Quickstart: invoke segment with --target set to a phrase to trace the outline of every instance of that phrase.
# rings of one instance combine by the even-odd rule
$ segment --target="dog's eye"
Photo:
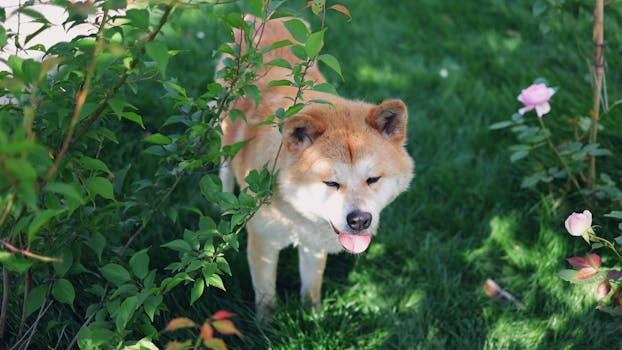
[[[371,177],[366,180],[367,184],[370,185],[375,183],[379,181],[381,177],[379,176],[375,177]]]
[[[324,184],[328,186],[328,187],[332,187],[336,189],[339,189],[340,188],[340,184],[336,182],[328,181],[324,181]]]

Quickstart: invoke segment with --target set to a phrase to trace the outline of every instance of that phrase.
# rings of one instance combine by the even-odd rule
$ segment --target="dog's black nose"
[[[349,227],[356,231],[361,231],[367,229],[371,225],[372,217],[371,213],[367,212],[363,212],[359,210],[354,210],[347,215],[347,222]]]

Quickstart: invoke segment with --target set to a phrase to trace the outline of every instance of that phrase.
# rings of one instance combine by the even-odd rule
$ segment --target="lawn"
[[[545,117],[554,126],[563,126],[569,114],[589,112],[591,93],[588,60],[591,54],[591,15],[589,6],[577,6],[573,11],[549,12],[549,17],[533,15],[532,1],[461,2],[432,0],[428,1],[341,1],[352,12],[352,22],[336,12],[328,16],[325,52],[335,55],[341,63],[344,79],[328,74],[342,96],[376,102],[389,98],[402,98],[409,107],[408,150],[416,161],[416,175],[408,192],[400,196],[383,214],[381,229],[368,252],[357,256],[342,254],[330,258],[325,278],[321,313],[313,313],[301,306],[297,295],[298,285],[296,254],[292,249],[281,253],[278,282],[281,304],[274,321],[260,330],[253,322],[251,286],[243,252],[235,258],[234,277],[227,280],[228,294],[215,293],[193,311],[199,318],[221,306],[239,314],[236,320],[245,336],[242,342],[230,341],[233,347],[288,349],[613,349],[621,342],[614,318],[598,311],[591,287],[572,285],[557,277],[556,272],[568,267],[564,258],[585,253],[586,244],[567,235],[562,222],[570,212],[584,209],[576,198],[568,198],[555,207],[547,193],[520,188],[521,178],[530,170],[519,162],[510,163],[508,147],[516,141],[510,131],[488,129],[491,124],[509,118],[521,106],[515,97],[538,77],[559,88],[553,99],[553,112]],[[622,8],[617,3],[607,7],[606,37],[608,41],[609,96],[620,97],[620,79],[615,77],[620,68],[619,49],[622,37],[614,20],[620,18]],[[495,302],[485,294],[482,285],[490,277],[521,301],[525,307]],[[609,114],[605,141],[616,154],[604,163],[619,160],[620,112]],[[183,69],[178,71],[180,82],[195,76],[196,68],[180,54]],[[188,21],[188,32],[205,26]]]
[[[572,211],[593,210],[596,222],[611,240],[620,234],[615,221],[606,221],[602,214],[622,208],[605,201],[588,208],[579,196],[569,196],[543,185],[531,190],[520,186],[524,176],[535,171],[526,160],[511,162],[508,147],[516,143],[516,136],[507,129],[491,130],[490,125],[510,118],[522,105],[517,100],[518,93],[541,77],[557,89],[545,120],[551,130],[570,130],[569,118],[589,114],[591,102],[592,2],[570,1],[564,9],[539,10],[546,1],[522,0],[451,1],[447,0],[375,1],[339,0],[351,12],[352,20],[335,11],[328,11],[324,51],[338,58],[344,78],[327,71],[326,75],[342,96],[377,103],[390,98],[401,98],[408,106],[409,116],[407,149],[416,161],[416,175],[409,189],[383,212],[381,227],[367,252],[356,256],[343,253],[329,257],[323,288],[323,305],[317,313],[300,302],[296,250],[288,249],[280,254],[278,282],[279,305],[272,322],[259,326],[255,323],[252,286],[246,262],[245,233],[240,236],[240,253],[228,252],[233,277],[223,277],[227,293],[212,287],[195,303],[189,306],[190,286],[179,286],[164,297],[167,307],[153,324],[162,329],[171,318],[183,316],[202,321],[221,308],[238,314],[233,320],[245,337],[224,337],[230,348],[251,349],[610,349],[620,348],[620,320],[598,310],[593,285],[570,284],[557,276],[559,270],[570,268],[565,258],[584,254],[589,248],[582,239],[569,236],[563,222]],[[186,88],[189,96],[199,96],[213,79],[217,56],[214,52],[225,36],[217,20],[228,7],[206,6],[200,11],[180,11],[177,32],[166,26],[162,38],[172,52],[166,76]],[[606,7],[607,89],[612,103],[622,97],[622,27],[622,5],[615,1]],[[151,267],[164,274],[172,252],[159,246],[180,236],[191,214],[183,213],[173,223],[162,215],[156,216],[134,246],[151,248]],[[161,85],[141,81],[140,89],[131,102],[141,113],[148,133],[158,131],[173,109],[171,101],[162,99]],[[603,118],[600,143],[613,154],[598,161],[599,170],[621,180],[622,113],[617,108]],[[115,171],[139,159],[140,165],[127,174],[126,184],[154,173],[158,160],[133,143],[115,146],[114,152],[101,155]],[[197,192],[198,175],[184,179],[168,202],[194,203],[203,209],[215,211]],[[482,285],[490,278],[518,299],[521,305],[489,298]],[[128,128],[118,132],[141,139],[144,131]],[[42,345],[57,338],[38,334],[34,341]],[[603,253],[603,264],[612,267],[620,262]],[[321,23],[306,10],[305,16],[317,30]],[[307,1],[292,1],[287,5],[299,11]],[[158,345],[175,338],[178,334],[163,336]],[[77,330],[82,321],[69,321],[71,329]],[[123,238],[113,236],[109,241],[123,242]],[[66,315],[60,305],[55,315]]]

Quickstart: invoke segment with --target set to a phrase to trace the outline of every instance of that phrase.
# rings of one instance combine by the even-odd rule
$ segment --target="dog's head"
[[[330,226],[344,249],[354,254],[365,251],[378,227],[380,211],[406,189],[413,175],[414,163],[404,148],[407,120],[406,106],[399,100],[390,100],[376,106],[360,102],[336,99],[330,104],[315,104],[307,107],[300,113],[287,120],[283,128],[283,153],[279,176],[279,187],[284,200],[288,202],[304,217]]]

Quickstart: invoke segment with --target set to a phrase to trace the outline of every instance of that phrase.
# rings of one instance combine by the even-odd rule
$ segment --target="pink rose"
[[[589,235],[592,231],[591,224],[592,226],[592,213],[588,210],[584,210],[583,213],[578,213],[574,212],[567,218],[565,222],[565,226],[570,235],[575,236],[582,236],[589,244]]]
[[[548,87],[544,84],[534,84],[526,89],[522,90],[520,95],[518,96],[518,100],[526,106],[518,110],[521,115],[531,110],[535,109],[538,117],[540,117],[549,112],[551,108],[549,102],[551,96],[555,93],[554,89]]]

